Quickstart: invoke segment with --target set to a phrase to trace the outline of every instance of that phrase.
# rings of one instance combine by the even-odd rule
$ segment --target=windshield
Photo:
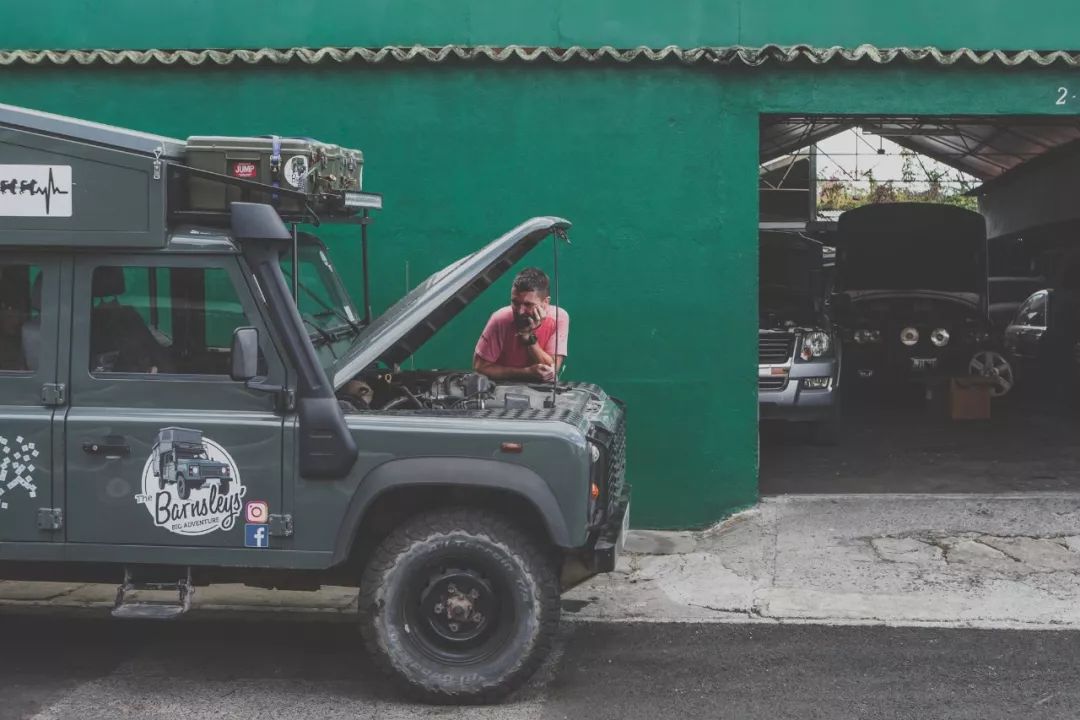
[[[361,317],[321,243],[314,239],[301,237],[298,253],[299,257],[298,267],[296,304],[312,342],[316,348],[323,368],[329,368],[332,363],[351,343],[361,328]],[[282,257],[281,266],[288,285],[292,287],[292,253],[287,253]]]

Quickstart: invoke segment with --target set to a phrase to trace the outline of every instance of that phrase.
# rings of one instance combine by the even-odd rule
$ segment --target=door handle
[[[82,448],[84,452],[90,455],[103,456],[107,458],[118,458],[131,456],[131,447],[125,442],[124,438],[117,436],[109,436],[99,441],[87,441],[82,444]]]

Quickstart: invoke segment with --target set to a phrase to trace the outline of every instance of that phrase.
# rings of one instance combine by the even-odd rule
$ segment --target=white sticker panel
[[[72,217],[72,166],[60,165],[26,165],[0,164],[0,217]]]

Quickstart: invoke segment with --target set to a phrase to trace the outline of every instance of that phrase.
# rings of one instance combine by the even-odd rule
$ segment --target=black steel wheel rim
[[[483,662],[503,649],[514,628],[517,611],[511,584],[502,569],[482,555],[462,551],[432,557],[413,572],[402,597],[404,619],[407,624],[407,635],[422,654],[437,662],[455,665],[470,665]]]

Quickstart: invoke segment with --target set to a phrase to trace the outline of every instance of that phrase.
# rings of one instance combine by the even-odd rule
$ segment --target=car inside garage
[[[1080,429],[1080,334],[1080,207],[1068,196],[1080,173],[1080,121],[1063,116],[762,116],[760,134],[759,327],[760,493],[1000,493],[1070,491],[1080,488],[1080,452],[1073,441]],[[836,139],[849,136],[859,158],[838,158]],[[889,154],[903,157],[889,165]]]

